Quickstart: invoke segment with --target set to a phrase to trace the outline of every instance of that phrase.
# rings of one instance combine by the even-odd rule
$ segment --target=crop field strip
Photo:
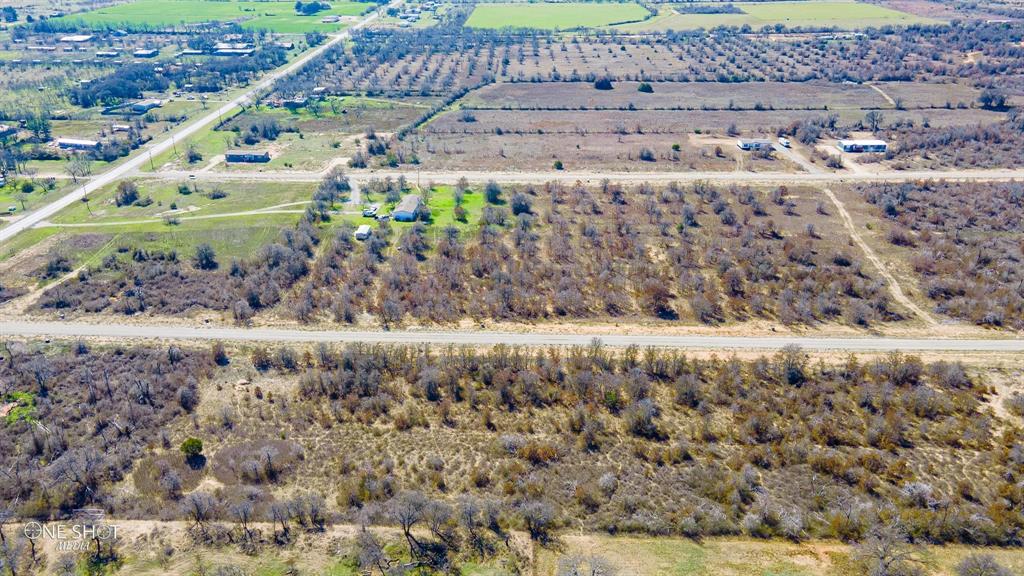
[[[477,28],[493,28],[571,29],[588,27],[592,28],[639,21],[648,17],[648,10],[633,2],[603,2],[597,3],[575,2],[563,3],[483,3],[476,5],[465,26]]]
[[[918,16],[878,5],[848,0],[802,1],[743,2],[730,3],[739,13],[697,14],[675,9],[677,5],[663,6],[657,16],[645,22],[620,26],[623,30],[634,31],[710,29],[721,26],[749,27],[754,30],[777,25],[783,25],[790,28],[834,28],[842,30],[855,30],[860,28],[920,24],[937,24],[942,20]]]
[[[272,0],[264,1],[231,0],[223,1],[189,0],[134,0],[126,3],[63,17],[70,22],[81,22],[87,25],[111,25],[126,24],[157,27],[173,27],[218,21],[223,22],[241,21],[244,27],[255,29],[267,29],[274,32],[296,34],[313,31],[335,31],[342,27],[343,23],[324,24],[320,21],[326,15],[345,16],[359,16],[372,8],[374,4],[349,1],[331,2],[331,8],[308,16],[296,14],[294,2]]]

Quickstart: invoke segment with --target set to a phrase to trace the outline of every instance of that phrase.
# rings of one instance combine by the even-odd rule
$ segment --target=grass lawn
[[[663,30],[672,29],[678,30],[748,25],[754,29],[779,24],[789,27],[832,27],[842,29],[853,29],[891,25],[907,25],[921,23],[938,23],[938,21],[871,4],[844,0],[809,0],[786,2],[738,2],[733,5],[743,10],[743,14],[684,14],[667,7],[662,9],[657,17],[642,23],[622,26],[629,29]]]
[[[58,224],[111,224],[163,218],[165,216],[176,216],[182,219],[194,217],[247,212],[288,204],[309,201],[314,186],[306,183],[238,182],[212,183],[184,183],[192,193],[182,195],[176,182],[154,182],[142,180],[137,182],[140,198],[150,197],[153,202],[147,206],[130,205],[118,207],[115,203],[116,185],[111,185],[97,193],[91,194],[89,204],[77,203],[62,211],[51,220]],[[209,195],[215,188],[227,193],[226,197],[214,199]],[[305,204],[295,204],[280,209],[300,211],[305,210]],[[105,230],[106,226],[92,228],[97,231]],[[253,216],[238,217],[250,221]],[[181,226],[189,221],[183,219]],[[215,221],[223,222],[226,218]]]
[[[229,262],[230,258],[249,259],[264,246],[280,239],[281,230],[292,228],[300,215],[284,214],[272,214],[253,218],[233,218],[187,221],[175,226],[170,226],[162,223],[138,224],[91,228],[47,228],[51,230],[61,230],[62,245],[70,241],[71,237],[87,234],[94,235],[99,234],[111,239],[91,250],[67,254],[76,266],[86,262],[93,264],[99,263],[104,256],[120,249],[142,248],[148,251],[177,251],[180,257],[189,258],[194,254],[196,246],[206,243],[212,246],[221,262]]]
[[[638,21],[644,19],[648,14],[647,10],[633,2],[617,3],[613,2],[601,3],[569,2],[565,3],[497,3],[477,4],[466,23],[466,26],[480,28],[509,28],[569,29],[587,27],[599,27],[619,23]]]
[[[132,24],[137,25],[170,26],[216,21],[242,21],[244,27],[270,30],[279,33],[303,33],[311,31],[334,32],[345,25],[342,23],[324,24],[320,22],[325,15],[356,16],[362,14],[375,5],[368,3],[343,1],[331,3],[331,9],[309,16],[297,15],[292,1],[221,1],[199,0],[136,0],[129,3],[107,7],[80,14],[68,15],[65,19],[100,25]]]
[[[455,219],[454,212],[455,205],[454,198],[454,188],[446,185],[433,186],[429,195],[429,199],[427,204],[431,211],[432,221],[427,225],[431,230],[431,234],[440,234],[445,227],[454,226],[465,234],[473,233],[478,226],[483,209],[486,204],[483,192],[479,190],[467,190],[463,198],[463,207],[466,211],[466,221],[462,222]],[[397,203],[385,201],[383,195],[377,194],[368,196],[364,190],[362,199],[364,204],[370,204],[377,203],[381,205],[380,213],[385,214],[391,213]],[[392,220],[390,225],[397,230],[403,230],[414,225],[409,222],[400,222]],[[372,223],[371,219],[365,219],[355,224]],[[416,194],[415,188],[407,194]]]
[[[18,214],[26,211],[30,211],[59,197],[70,188],[60,181],[56,189],[50,190],[39,184],[34,184],[32,193],[23,193],[21,187],[23,180],[15,180],[11,177],[6,186],[0,187],[0,211],[7,212],[9,207],[13,206],[17,209],[13,213]]]

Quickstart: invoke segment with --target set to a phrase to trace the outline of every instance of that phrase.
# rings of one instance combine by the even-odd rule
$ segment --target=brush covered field
[[[49,566],[91,561],[181,574],[233,564],[280,575],[290,564],[347,574],[405,561],[466,574],[565,574],[560,564],[598,562],[642,574],[857,574],[874,549],[840,543],[885,541],[903,566],[946,575],[956,562],[988,545],[1012,547],[991,552],[1007,567],[1021,566],[1015,527],[1022,523],[1019,480],[1024,471],[1019,363],[960,364],[901,355],[813,359],[795,348],[753,359],[638,349],[612,350],[599,346],[542,349],[391,346],[130,346],[77,343],[11,342],[0,365],[4,400],[18,405],[0,426],[0,442],[14,467],[0,482],[0,493],[19,515],[45,519],[70,506],[116,510],[134,534],[81,557],[48,556]],[[28,554],[22,539],[11,531],[5,553]],[[202,444],[188,456],[179,449],[191,437]]]

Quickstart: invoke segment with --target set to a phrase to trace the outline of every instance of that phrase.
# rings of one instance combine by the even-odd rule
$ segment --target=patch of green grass
[[[22,191],[22,184],[27,181],[11,179],[6,186],[0,187],[0,210],[8,211],[8,207],[12,206],[16,208],[15,213],[31,210],[40,205],[47,203],[60,195],[59,188],[50,191],[40,184],[32,184],[32,190],[29,194]]]
[[[313,185],[306,183],[284,182],[228,182],[216,184],[192,181],[178,183],[174,182],[141,180],[136,182],[140,198],[149,198],[152,202],[146,206],[131,205],[118,207],[115,201],[117,185],[111,185],[91,195],[89,204],[77,203],[67,208],[52,219],[55,224],[76,224],[105,225],[90,227],[95,231],[106,231],[106,224],[133,223],[141,221],[176,217],[184,225],[191,218],[243,213],[270,208],[285,211],[305,211],[305,202],[311,198]],[[262,215],[236,216],[244,220],[260,219]],[[217,198],[212,193],[216,190],[225,193],[225,197]],[[224,219],[237,217],[226,215]]]
[[[19,421],[25,421],[30,422],[34,420],[36,408],[34,395],[27,392],[19,392],[15,391],[5,395],[3,399],[3,403],[12,403],[17,405],[9,410],[4,419],[6,425],[11,425]]]
[[[126,24],[158,26],[172,26],[216,21],[225,22],[240,21],[245,28],[266,29],[277,33],[298,34],[313,31],[335,31],[343,27],[344,23],[322,24],[321,19],[327,15],[350,16],[360,15],[373,8],[374,4],[348,1],[331,2],[331,9],[309,16],[300,15],[295,12],[294,1],[238,1],[182,0],[135,0],[134,2],[106,7],[88,12],[62,17],[66,20],[83,22],[88,25],[111,25]]]
[[[475,228],[486,203],[482,191],[468,191],[464,194],[462,207],[466,212],[466,222],[462,222],[455,219],[455,210],[454,189],[449,186],[438,186],[432,191],[428,205],[431,210],[433,225],[442,228],[451,225],[464,230]]]
[[[346,558],[335,563],[327,567],[323,573],[326,576],[355,576],[359,574],[359,566],[357,558]]]
[[[254,222],[250,219],[209,220],[189,222],[174,226],[159,224],[127,226],[120,230],[104,231],[118,234],[118,239],[107,251],[121,246],[139,247],[148,250],[176,251],[183,257],[191,257],[198,245],[205,243],[211,245],[221,261],[233,257],[244,259],[251,257],[266,245],[279,240],[282,229],[293,227],[300,215],[275,215],[262,216]]]
[[[735,14],[700,14],[678,13],[669,7],[663,8],[657,17],[640,24],[630,24],[622,27],[630,30],[647,29],[670,29],[681,30],[727,26],[741,27],[747,25],[754,29],[781,24],[790,27],[826,27],[842,29],[854,29],[892,25],[906,25],[924,23],[938,23],[938,20],[922,17],[881,6],[848,0],[808,0],[802,1],[759,2],[740,2],[732,4],[744,12]]]
[[[568,2],[564,3],[493,3],[477,4],[465,25],[477,28],[506,28],[568,29],[606,26],[618,23],[641,21],[648,16],[648,11],[638,4],[631,2],[611,2],[601,3]]]
[[[0,252],[0,261],[6,260],[23,250],[27,250],[33,246],[60,232],[59,228],[31,228],[18,234],[13,238],[4,243]]]

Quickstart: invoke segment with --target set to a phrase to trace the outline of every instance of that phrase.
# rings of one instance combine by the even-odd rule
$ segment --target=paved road
[[[1024,179],[1024,169],[992,169],[988,170],[928,171],[892,171],[848,173],[818,172],[814,173],[758,172],[735,171],[731,172],[610,172],[588,171],[473,171],[347,170],[347,174],[353,183],[361,184],[373,178],[396,177],[403,175],[412,182],[417,181],[453,184],[463,177],[472,182],[495,181],[534,184],[557,181],[568,183],[580,181],[586,184],[595,184],[604,179],[621,183],[656,183],[704,181],[720,183],[783,184],[835,184],[845,182],[898,182],[933,179],[942,179],[952,181],[999,181]],[[291,171],[282,170],[258,172],[204,172],[170,171],[154,173],[137,173],[132,177],[183,180],[194,174],[197,180],[214,182],[223,181],[266,181],[319,182],[323,176],[323,171]]]
[[[271,342],[321,342],[336,343],[355,342],[378,343],[489,345],[501,344],[533,346],[542,345],[586,345],[597,339],[610,346],[622,347],[632,345],[685,349],[748,350],[771,350],[794,344],[810,351],[887,351],[896,350],[908,352],[990,352],[1010,353],[1024,352],[1024,339],[959,340],[945,339],[858,337],[825,338],[821,337],[768,337],[620,335],[512,333],[477,331],[323,331],[279,328],[196,327],[167,325],[117,324],[91,324],[68,321],[17,321],[0,322],[0,337],[15,336],[69,338],[211,340]]]
[[[0,244],[5,241],[47,219],[66,207],[80,200],[88,194],[114,182],[124,176],[137,171],[150,157],[158,155],[172,148],[175,144],[227,115],[258,92],[270,87],[275,81],[297,70],[333,45],[343,41],[349,36],[351,31],[365,26],[377,18],[377,12],[373,12],[346,30],[332,37],[325,43],[286,66],[268,74],[260,82],[218,109],[212,111],[206,116],[182,126],[171,132],[170,137],[158,143],[144,146],[137,151],[135,155],[123,163],[105,172],[90,179],[87,183],[55,201],[28,214],[0,230]]]

